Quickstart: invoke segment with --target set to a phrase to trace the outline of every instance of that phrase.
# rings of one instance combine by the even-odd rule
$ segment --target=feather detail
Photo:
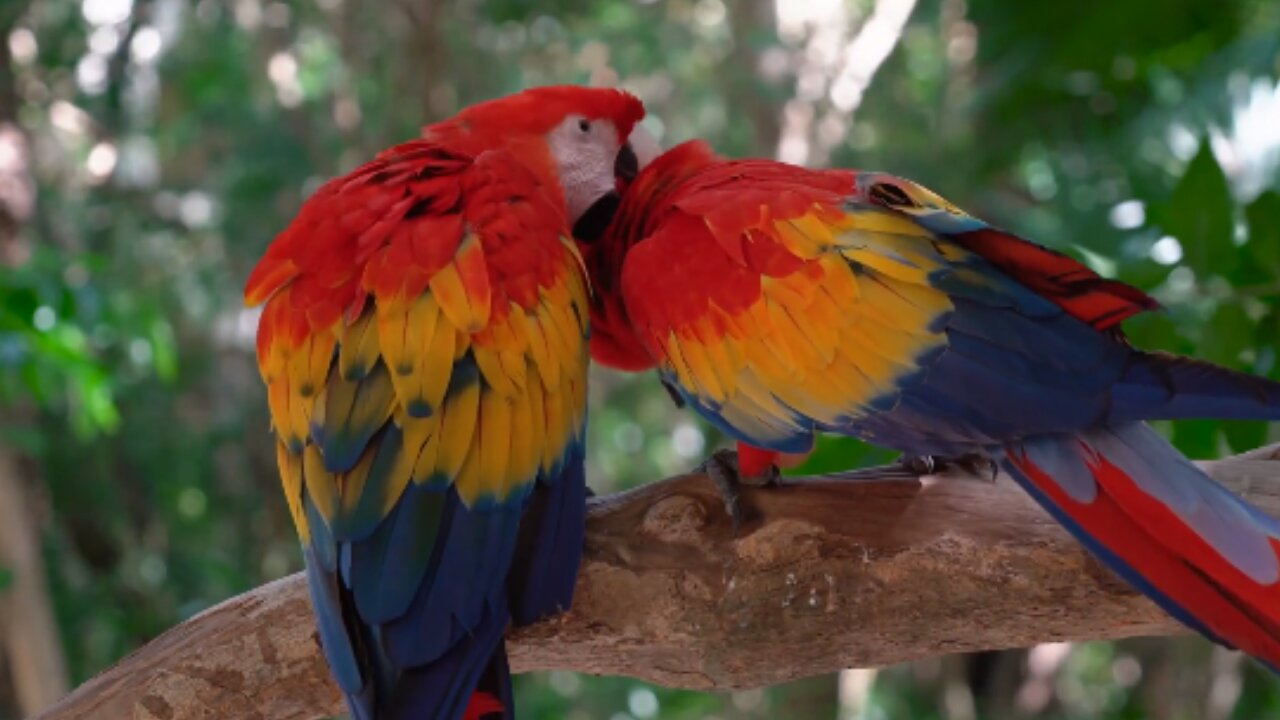
[[[914,183],[880,174],[809,170],[770,161],[718,161],[702,144],[673,148],[643,171],[620,203],[614,225],[587,251],[596,286],[610,292],[592,307],[610,335],[605,361],[645,368],[646,360],[626,357],[629,348],[640,346],[681,399],[740,443],[758,449],[746,463],[762,467],[778,453],[808,450],[815,430],[850,435],[913,454],[988,453],[1098,557],[1189,627],[1280,668],[1280,522],[1228,493],[1181,456],[1140,420],[1191,417],[1280,419],[1280,384],[1192,360],[1134,350],[1122,338],[1117,323],[1156,304],[1142,292],[1098,275],[1069,257],[995,229]]]
[[[562,195],[539,130],[528,143],[474,145],[449,121],[319,189],[274,242],[246,285],[246,303],[265,303],[256,347],[278,441],[277,460],[287,503],[307,553],[309,582],[325,652],[356,719],[459,718],[473,689],[483,680],[502,705],[482,700],[471,710],[510,707],[510,683],[501,644],[511,602],[517,602],[518,618],[534,618],[568,605],[577,568],[585,504],[580,440],[585,420],[587,286],[582,261],[568,238]],[[520,122],[546,120],[546,107],[577,99],[629,130],[639,103],[617,91],[578,89],[547,93]],[[518,588],[507,588],[512,561],[520,544],[536,569],[521,575]],[[521,520],[532,492],[549,515]],[[467,116],[473,133],[485,114]]]
[[[1203,633],[1267,661],[1274,668],[1280,664],[1280,523],[1236,498],[1188,462],[1151,429],[1138,423],[1097,429],[1075,437],[1047,437],[1009,447],[1005,465],[1012,475],[1110,566],[1180,620]]]

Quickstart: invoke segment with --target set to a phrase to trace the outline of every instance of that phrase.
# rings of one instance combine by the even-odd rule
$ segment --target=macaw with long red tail
[[[645,113],[639,100],[621,91],[564,86],[538,88],[471,107],[319,189],[269,248],[247,282],[246,303],[265,303],[258,334],[258,359],[278,440],[278,463],[285,494],[304,549],[310,590],[325,656],[356,720],[455,720],[500,711],[511,717],[511,691],[502,637],[509,620],[522,625],[570,606],[584,535],[583,441],[586,417],[588,288],[584,270],[572,240],[571,224],[615,189],[615,165],[633,126]]]
[[[634,178],[603,237],[580,239],[594,286],[592,356],[605,365],[634,370],[652,367],[693,409],[739,442],[739,474],[766,475],[776,453],[808,451],[817,431],[853,436],[921,458],[985,458],[1001,467],[1098,557],[1179,620],[1218,642],[1237,647],[1276,668],[1280,662],[1280,522],[1234,496],[1199,470],[1142,421],[1193,417],[1280,419],[1280,384],[1188,358],[1133,349],[1121,335],[1120,321],[1157,305],[1138,289],[1101,277],[1068,257],[989,226],[914,183],[884,174],[810,170],[771,161],[718,159],[703,143],[691,141],[660,156]]]

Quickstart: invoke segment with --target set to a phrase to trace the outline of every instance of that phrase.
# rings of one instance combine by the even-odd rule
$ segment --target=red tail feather
[[[1280,667],[1280,587],[1260,585],[1223,561],[1217,553],[1176,515],[1141,490],[1124,472],[1100,456],[1091,468],[1098,485],[1098,495],[1089,503],[1076,502],[1059,485],[1025,455],[1010,451],[1008,460],[1086,533],[1129,566],[1166,597],[1221,638],[1245,652]]]
[[[487,715],[504,712],[504,705],[494,696],[485,692],[476,692],[472,696],[463,716],[463,720],[481,720]]]
[[[1160,307],[1156,301],[1138,289],[1118,281],[1103,278],[1081,263],[1066,255],[998,230],[985,229],[950,236],[956,241],[983,257],[1031,289],[1051,300],[1078,319],[1100,330],[1112,328],[1133,315]]]

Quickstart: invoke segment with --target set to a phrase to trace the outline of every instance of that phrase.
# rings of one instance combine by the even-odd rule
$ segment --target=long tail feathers
[[[1280,522],[1238,498],[1204,474],[1145,424],[1132,423],[1097,429],[1080,435],[1039,437],[1005,447],[1002,467],[1097,557],[1177,619],[1219,643],[1241,649],[1276,670],[1280,662]]]
[[[1130,358],[1129,365],[1120,381],[1114,386],[1110,422],[1116,424],[1144,420],[1198,418],[1280,420],[1280,383],[1263,378],[1231,370],[1200,360],[1159,352],[1134,352]]]
[[[502,613],[501,622],[486,621],[469,637],[455,645],[446,655],[431,663],[403,671],[396,680],[392,692],[380,700],[375,720],[457,720],[470,717],[467,713],[475,709],[477,690],[498,700],[506,718],[511,717],[511,696],[510,679],[503,642],[507,614]]]
[[[343,692],[352,720],[510,720],[514,717],[513,691],[503,639],[508,617],[505,607],[493,608],[472,634],[458,640],[444,655],[429,663],[401,671],[387,657],[377,638],[377,631],[343,615],[342,591],[316,593],[318,588],[330,587],[322,581],[336,578],[320,574],[310,583],[316,608],[327,608],[318,615],[322,647]],[[365,675],[354,666],[356,655],[362,656],[366,665]],[[343,625],[353,629],[361,642],[352,645],[352,635],[341,630]],[[313,555],[308,551],[308,572],[319,567]],[[345,608],[349,613],[354,604],[347,592]]]

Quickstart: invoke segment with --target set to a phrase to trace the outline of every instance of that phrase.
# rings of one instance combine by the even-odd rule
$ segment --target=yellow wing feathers
[[[758,290],[746,298],[737,290],[708,279],[709,308],[694,319],[663,330],[652,342],[677,382],[730,422],[748,431],[798,414],[829,424],[865,413],[894,395],[898,382],[918,369],[918,358],[945,345],[945,337],[935,327],[937,318],[953,309],[948,296],[930,286],[927,278],[947,260],[920,226],[884,212],[838,212],[816,206],[810,213],[787,219],[773,219],[765,228],[769,238],[800,262],[776,263],[758,273]],[[637,247],[631,252],[689,252],[690,237],[659,238],[654,248]],[[726,244],[708,234],[701,242]],[[724,264],[741,262],[725,252]],[[768,429],[759,429],[758,437],[770,437]],[[668,317],[690,317],[672,312]]]
[[[409,482],[454,485],[465,504],[508,500],[558,463],[571,440],[580,438],[585,417],[587,291],[579,260],[565,243],[559,256],[548,260],[536,282],[536,302],[520,304],[489,271],[480,241],[470,234],[462,241],[454,258],[431,276],[418,296],[408,298],[401,289],[386,297],[370,286],[362,310],[350,318],[341,313],[326,326],[297,328],[306,315],[287,285],[270,297],[263,315],[259,352],[261,371],[268,386],[271,414],[280,439],[278,461],[290,510],[304,543],[311,532],[300,502],[304,488],[325,521],[337,529],[387,515]]]

